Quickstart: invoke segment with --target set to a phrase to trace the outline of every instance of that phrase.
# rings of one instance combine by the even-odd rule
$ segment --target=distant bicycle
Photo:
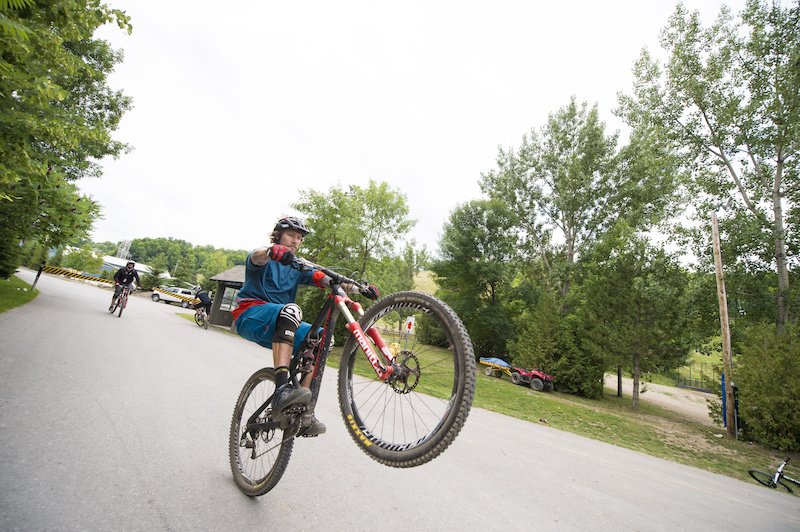
[[[112,315],[118,308],[118,317],[121,317],[123,311],[127,304],[129,295],[131,291],[129,287],[125,286],[122,290],[119,297],[114,300],[109,311]]]
[[[205,329],[208,329],[209,323],[208,316],[205,311],[205,308],[201,306],[195,308],[196,311],[195,316],[195,321],[197,325]]]
[[[786,489],[789,493],[793,493],[792,484],[800,488],[800,480],[792,478],[784,474],[783,471],[789,460],[788,456],[780,465],[774,474],[764,472],[757,469],[749,469],[748,471],[751,477],[761,484],[770,488],[776,489],[778,485]]]

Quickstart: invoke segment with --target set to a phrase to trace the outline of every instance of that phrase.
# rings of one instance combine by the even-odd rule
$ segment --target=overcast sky
[[[658,36],[678,2],[627,0],[542,2],[537,0],[360,2],[299,1],[109,0],[110,6],[125,10],[134,24],[132,36],[109,24],[97,33],[126,55],[108,83],[133,98],[134,108],[125,115],[114,137],[133,146],[132,153],[102,161],[104,177],[79,182],[81,189],[103,205],[104,219],[96,221],[92,239],[99,242],[148,237],[172,237],[200,245],[249,250],[264,243],[278,216],[293,213],[289,205],[300,199],[300,190],[328,191],[332,186],[367,185],[370,180],[385,181],[405,195],[416,226],[409,236],[435,254],[445,221],[456,206],[481,197],[478,183],[481,173],[494,168],[498,147],[518,147],[524,134],[543,125],[551,113],[568,104],[571,97],[597,105],[610,133],[624,126],[612,113],[618,91],[631,92],[632,67],[643,46],[658,54]],[[745,1],[685,0],[686,8],[699,10],[705,24],[711,23],[725,3],[738,15]]]

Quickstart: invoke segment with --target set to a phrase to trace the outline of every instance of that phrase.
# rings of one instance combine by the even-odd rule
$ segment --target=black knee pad
[[[273,337],[272,342],[293,345],[296,332],[302,320],[302,312],[299,306],[292,303],[284,306],[281,310],[276,320],[275,331]]]

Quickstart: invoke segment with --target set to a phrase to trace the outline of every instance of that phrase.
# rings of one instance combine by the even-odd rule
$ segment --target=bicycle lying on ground
[[[109,311],[112,315],[118,308],[119,312],[118,317],[121,317],[123,311],[127,304],[129,295],[131,291],[128,286],[124,286],[121,292],[119,297],[114,300]]]
[[[788,456],[780,465],[774,474],[764,472],[757,469],[749,469],[748,472],[753,479],[765,486],[775,489],[779,485],[785,489],[790,493],[793,493],[792,484],[796,487],[800,487],[800,480],[792,478],[784,474],[783,471],[789,460]]]
[[[474,351],[467,331],[455,312],[441,300],[425,293],[409,291],[392,294],[377,301],[364,312],[360,304],[351,300],[342,288],[342,284],[364,285],[333,271],[301,259],[295,259],[292,266],[303,271],[316,268],[332,278],[327,300],[290,364],[290,375],[295,387],[306,374],[313,373],[310,388],[313,396],[308,404],[287,407],[282,422],[272,421],[271,402],[276,388],[273,368],[260,369],[248,379],[237,400],[230,429],[229,456],[234,480],[239,489],[248,496],[260,496],[271,490],[285,472],[304,411],[313,411],[318,399],[323,373],[331,351],[334,327],[339,316],[343,316],[349,333],[341,355],[338,378],[338,401],[346,427],[356,444],[373,459],[387,466],[405,468],[424,464],[438,456],[452,443],[467,419],[474,395],[476,375]]]
[[[197,325],[204,328],[204,329],[208,329],[209,323],[208,316],[205,311],[205,307],[201,306],[194,309],[196,310],[195,317],[195,321]]]

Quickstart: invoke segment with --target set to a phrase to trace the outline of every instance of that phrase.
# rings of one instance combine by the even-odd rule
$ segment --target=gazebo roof
[[[221,282],[243,285],[245,280],[245,265],[237,265],[230,269],[215,275],[211,277],[211,281]]]

